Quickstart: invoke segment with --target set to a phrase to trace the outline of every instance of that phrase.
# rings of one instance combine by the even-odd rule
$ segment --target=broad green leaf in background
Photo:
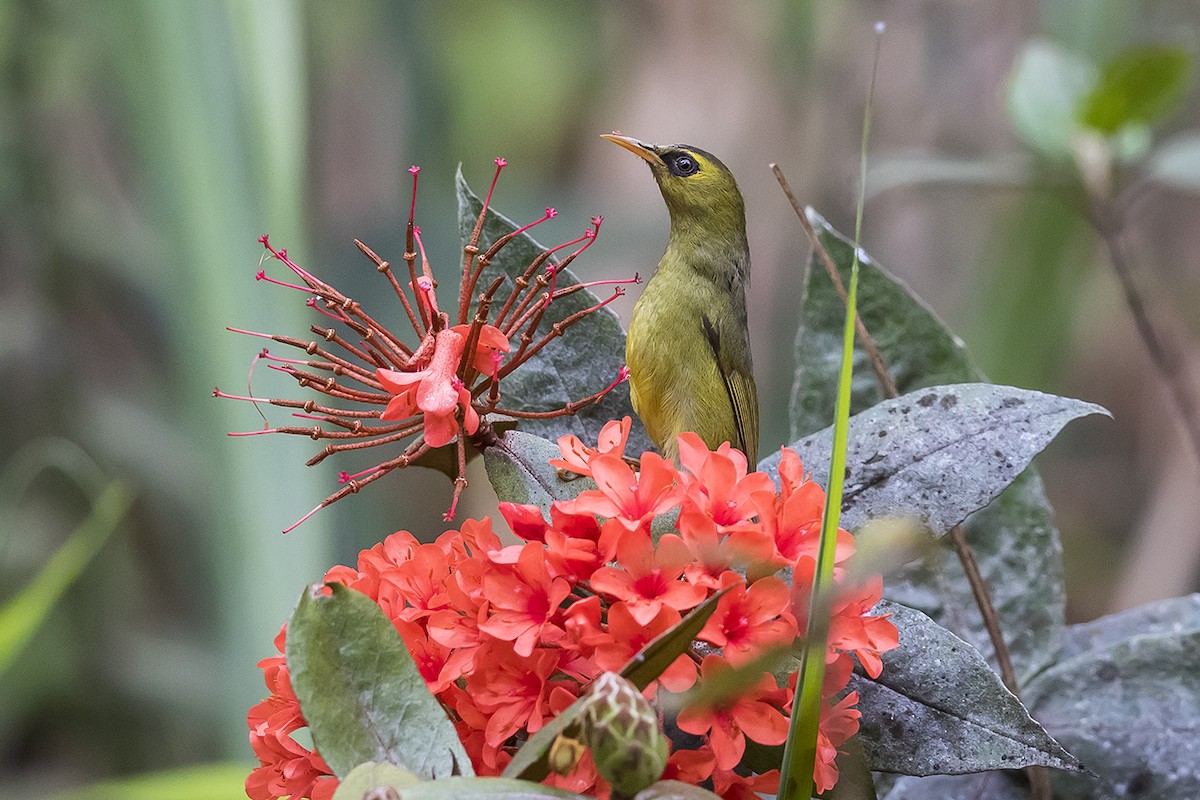
[[[1080,128],[1078,115],[1081,104],[1096,85],[1099,71],[1092,63],[1047,40],[1031,40],[1017,57],[1009,80],[1007,97],[1009,116],[1018,134],[1035,149],[1048,158],[1065,161],[1073,158],[1073,145]]]
[[[1127,50],[1103,66],[1099,80],[1077,109],[1079,120],[1085,125],[1106,135],[1112,135],[1128,125],[1148,125],[1157,121],[1175,109],[1183,98],[1191,66],[1191,55],[1184,48],[1149,45]]]
[[[502,407],[533,412],[552,410],[599,391],[613,381],[624,362],[625,334],[615,313],[604,307],[578,322],[501,382]],[[639,453],[653,448],[631,405],[628,384],[621,384],[596,404],[581,409],[576,415],[543,420],[521,419],[520,430],[552,440],[565,433],[576,433],[586,444],[595,442],[604,423],[628,415],[634,418],[628,450]],[[513,282],[545,248],[525,233],[508,243],[482,273],[476,296],[501,274],[507,278],[498,295],[503,299],[514,288]],[[549,332],[553,324],[601,301],[586,288],[556,300],[548,307],[539,329],[539,336]],[[456,181],[459,204],[459,226],[464,246],[469,240],[483,202],[472,192],[459,170]],[[491,243],[520,227],[490,207],[478,244],[482,252]],[[559,271],[555,286],[563,288],[580,283],[570,269]],[[493,315],[498,312],[498,305],[492,304]]]
[[[1057,651],[1063,622],[1065,596],[1063,584],[1061,546],[1037,471],[1030,466],[985,509],[969,517],[964,528],[992,594],[1020,679],[1052,661]],[[941,383],[985,380],[981,372],[972,362],[961,342],[909,288],[864,253],[861,258],[858,309],[866,327],[873,337],[901,393]],[[830,425],[836,366],[827,356],[836,347],[844,307],[824,271],[815,264],[809,275],[796,346],[797,373],[791,408],[794,439]],[[922,559],[887,579],[884,592],[890,599],[918,608],[987,655],[993,651],[969,586],[948,540],[942,539]],[[846,280],[852,251],[851,244],[810,208],[807,215]],[[885,398],[858,348],[853,412],[867,409]]]
[[[1200,594],[1147,605],[1071,628],[1065,637],[1065,658],[1036,677],[1025,687],[1024,697],[1040,721],[1098,777],[1055,775],[1056,797],[1074,800],[1104,796],[1169,800],[1200,795]]]
[[[339,779],[364,762],[390,762],[426,779],[473,774],[471,764],[450,720],[428,689],[398,632],[376,603],[360,593],[339,584],[314,584],[305,590],[288,626],[286,653],[292,684],[318,749]]]
[[[115,264],[134,269],[126,279],[146,293],[157,316],[166,321],[161,360],[196,368],[164,373],[161,398],[130,402],[130,388],[120,382],[81,394],[87,428],[110,458],[128,464],[141,475],[147,496],[162,496],[187,513],[177,530],[194,530],[197,581],[210,589],[217,636],[197,635],[200,647],[219,662],[203,712],[212,716],[191,724],[211,727],[230,755],[246,753],[246,730],[235,723],[262,694],[262,678],[251,668],[278,629],[306,575],[320,574],[332,560],[327,518],[311,519],[301,537],[266,535],[295,519],[297,498],[322,497],[326,492],[317,474],[292,465],[283,442],[231,447],[225,434],[258,419],[245,405],[213,401],[212,384],[242,376],[257,345],[222,332],[226,325],[308,328],[310,311],[298,301],[251,283],[261,248],[255,240],[265,232],[302,259],[311,251],[305,243],[310,113],[305,7],[285,1],[184,3],[137,0],[79,5],[91,13],[97,41],[109,49],[115,66],[112,104],[130,116],[119,136],[128,143],[128,180],[139,201],[136,228],[123,228],[113,215]],[[161,674],[176,683],[169,693],[180,698],[200,690],[182,669]],[[127,259],[123,254],[138,237],[146,239],[152,255]],[[173,635],[156,647],[164,661],[174,652]],[[172,548],[175,529],[158,546]],[[81,258],[94,243],[80,240]]]
[[[849,688],[860,693],[861,735],[870,764],[874,770],[911,775],[960,773],[1038,765],[1073,771],[1079,770],[1079,761],[1059,745],[1012,695],[976,650],[920,612],[884,600],[875,611],[888,613],[901,632],[901,647],[883,654],[884,669],[879,678],[871,679],[856,671]]]

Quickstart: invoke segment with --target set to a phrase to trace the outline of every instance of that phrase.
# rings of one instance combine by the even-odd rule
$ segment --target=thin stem
[[[815,253],[817,253],[844,306],[847,301],[847,294],[839,272],[827,250],[820,243],[818,237],[782,172],[777,164],[771,164],[770,167],[794,210],[806,234]],[[897,397],[898,393],[894,382],[873,339],[869,334],[860,315],[856,311],[855,326],[858,337],[866,352],[873,371],[885,395],[889,397]]]
[[[1108,251],[1110,263],[1119,282],[1139,335],[1152,361],[1174,404],[1176,412],[1185,429],[1195,457],[1200,463],[1200,398],[1186,372],[1185,361],[1181,352],[1160,328],[1149,310],[1146,298],[1135,279],[1135,268],[1122,247],[1121,239],[1124,225],[1120,213],[1102,201],[1093,198],[1093,222]]]

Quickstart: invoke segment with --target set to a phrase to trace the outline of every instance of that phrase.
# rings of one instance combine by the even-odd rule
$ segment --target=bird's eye
[[[673,170],[674,174],[678,176],[688,176],[697,172],[699,168],[697,161],[692,157],[686,154],[682,154],[675,157],[672,162]]]

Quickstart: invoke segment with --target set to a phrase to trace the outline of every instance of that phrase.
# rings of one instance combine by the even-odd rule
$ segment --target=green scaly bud
[[[658,780],[665,769],[669,747],[655,711],[648,701],[633,684],[616,673],[607,672],[600,675],[593,685],[583,710],[581,725],[583,737],[591,751],[599,773],[612,787],[614,797],[631,797]]]

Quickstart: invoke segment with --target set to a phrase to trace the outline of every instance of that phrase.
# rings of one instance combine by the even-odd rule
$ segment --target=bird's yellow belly
[[[683,287],[659,286],[652,292],[650,286],[637,304],[627,337],[626,358],[630,371],[631,398],[635,410],[664,455],[674,459],[677,454],[676,436],[685,431],[696,432],[711,449],[734,438],[735,426],[726,388],[719,372],[709,343],[704,335],[701,320],[706,308],[700,303],[689,303],[685,292],[673,291]],[[668,314],[662,303],[671,304]]]

